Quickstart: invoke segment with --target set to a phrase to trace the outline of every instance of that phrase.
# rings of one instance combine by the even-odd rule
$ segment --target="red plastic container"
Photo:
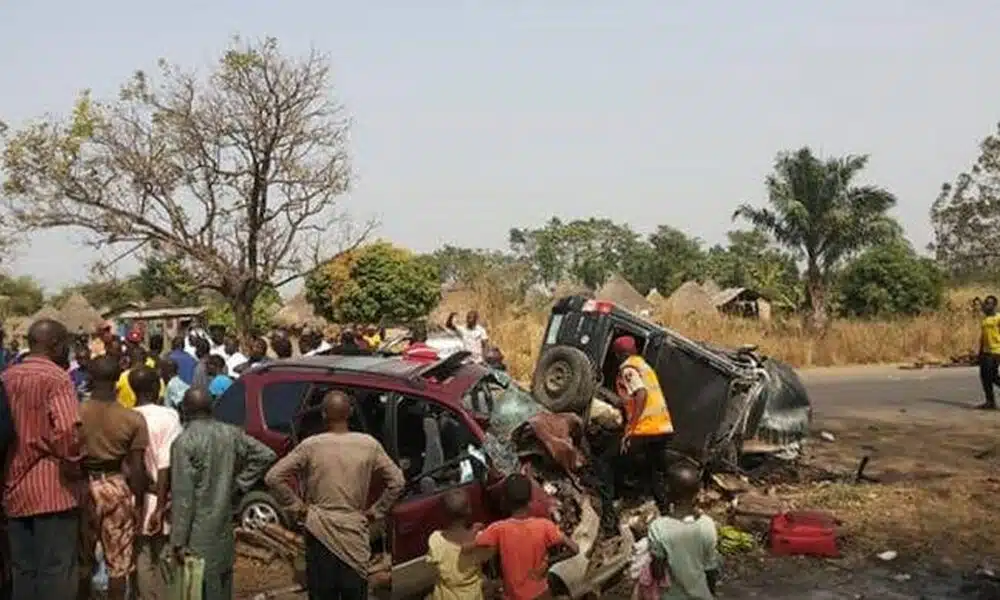
[[[840,556],[837,541],[837,521],[833,516],[825,512],[809,511],[795,511],[776,515],[771,519],[770,538],[771,552],[776,555],[798,555],[835,558]]]

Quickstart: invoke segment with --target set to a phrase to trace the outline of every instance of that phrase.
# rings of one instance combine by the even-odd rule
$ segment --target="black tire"
[[[274,497],[268,492],[261,490],[252,490],[243,496],[240,500],[237,511],[236,518],[240,526],[246,527],[251,526],[252,514],[255,511],[264,511],[274,515],[275,520],[269,521],[286,528],[290,527],[286,513],[282,510]]]
[[[596,383],[591,363],[587,355],[578,349],[567,346],[555,346],[545,350],[537,362],[532,382],[532,393],[543,405],[554,412],[570,412],[584,415],[594,395]]]

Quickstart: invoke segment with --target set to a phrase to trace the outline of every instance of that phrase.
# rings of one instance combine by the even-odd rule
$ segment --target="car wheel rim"
[[[243,512],[242,521],[244,527],[253,528],[260,527],[264,525],[279,523],[278,515],[274,507],[261,503],[255,503],[246,507]]]
[[[552,364],[548,369],[546,373],[545,383],[546,391],[552,394],[559,394],[563,392],[568,384],[571,374],[570,366],[564,361],[559,361]]]

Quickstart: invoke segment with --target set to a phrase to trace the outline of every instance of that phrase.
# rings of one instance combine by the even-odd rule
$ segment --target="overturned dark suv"
[[[787,459],[796,458],[807,435],[811,418],[810,402],[801,380],[789,365],[757,354],[753,345],[731,351],[694,341],[609,303],[572,295],[557,301],[552,308],[532,382],[532,393],[553,412],[574,412],[586,417],[593,400],[612,394],[619,363],[610,347],[616,337],[627,334],[635,338],[640,352],[657,374],[668,403],[675,429],[674,447],[707,463],[722,461],[735,462],[747,454],[770,454]]]

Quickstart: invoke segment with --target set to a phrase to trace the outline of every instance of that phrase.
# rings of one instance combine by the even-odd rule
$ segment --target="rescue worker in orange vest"
[[[635,339],[630,336],[620,336],[613,341],[612,349],[621,362],[616,382],[616,393],[624,400],[625,418],[625,427],[620,447],[621,455],[631,462],[636,461],[643,466],[645,482],[655,501],[661,514],[667,514],[669,507],[667,484],[667,445],[673,429],[670,413],[656,373],[638,352]]]

